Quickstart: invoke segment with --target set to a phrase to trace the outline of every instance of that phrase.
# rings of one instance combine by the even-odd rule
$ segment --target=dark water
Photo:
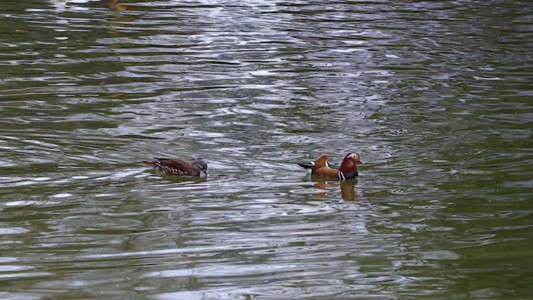
[[[528,1],[94,1],[11,1],[0,1],[0,297],[6,299],[210,299],[457,298],[526,298],[533,294],[533,202],[533,5]],[[361,175],[355,182],[319,182],[293,163],[327,153],[336,161],[350,151],[358,151],[367,163],[360,168]],[[206,180],[180,180],[150,171],[139,161],[159,156],[208,158],[211,176]]]

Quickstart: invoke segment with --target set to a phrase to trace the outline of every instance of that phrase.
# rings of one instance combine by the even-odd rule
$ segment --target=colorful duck
[[[311,161],[304,163],[298,163],[298,165],[307,169],[311,169],[311,174],[323,177],[336,178],[342,181],[355,178],[358,175],[357,164],[364,164],[359,154],[354,152],[355,153],[348,153],[344,158],[340,165],[330,164],[327,155],[323,155],[318,158],[313,162]]]

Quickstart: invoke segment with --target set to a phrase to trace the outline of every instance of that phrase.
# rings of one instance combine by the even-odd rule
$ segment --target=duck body
[[[149,166],[153,167],[162,172],[166,174],[181,176],[199,176],[203,175],[207,176],[207,162],[203,158],[189,159],[177,159],[161,158],[157,158],[153,161],[143,161],[143,163]]]
[[[310,160],[306,162],[298,162],[297,164],[302,167],[308,170],[313,170],[315,165],[315,161],[311,160]],[[339,170],[340,164],[336,163],[333,163],[329,161],[328,162],[327,166],[333,169]]]
[[[341,181],[352,179],[358,176],[357,164],[364,164],[359,155],[359,154],[354,152],[355,153],[348,153],[344,158],[340,165],[330,164],[329,159],[327,155],[323,155],[318,158],[313,162],[312,161],[304,163],[298,163],[300,166],[311,170],[311,174],[318,176],[332,178],[336,178]]]

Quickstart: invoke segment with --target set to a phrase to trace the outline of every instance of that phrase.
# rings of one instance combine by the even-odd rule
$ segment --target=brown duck
[[[208,170],[207,162],[203,158],[189,159],[175,159],[161,158],[157,158],[153,161],[143,161],[144,164],[151,166],[162,172],[166,174],[181,176],[199,176],[203,175],[207,176],[207,168]]]
[[[331,164],[329,162],[328,155],[323,155],[318,158],[314,161],[310,161],[305,163],[299,163],[297,164],[307,169],[311,169],[311,174],[323,177],[337,178],[337,179],[342,181],[355,178],[358,175],[357,164],[365,164],[361,159],[359,154],[354,152],[355,153],[348,153],[343,160],[340,166]]]

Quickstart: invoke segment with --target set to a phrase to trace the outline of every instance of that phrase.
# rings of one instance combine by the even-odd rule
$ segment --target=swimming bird
[[[189,159],[175,159],[161,158],[157,158],[153,161],[143,161],[144,164],[151,166],[164,173],[173,175],[182,176],[199,176],[203,175],[207,176],[207,168],[208,170],[207,162],[203,158]]]
[[[318,158],[313,162],[313,161],[302,163],[297,164],[306,169],[311,169],[311,174],[323,177],[337,178],[339,180],[343,181],[348,179],[352,179],[358,176],[357,164],[364,164],[359,154],[354,152],[346,155],[340,165],[335,164],[331,164],[327,155],[323,155]]]

